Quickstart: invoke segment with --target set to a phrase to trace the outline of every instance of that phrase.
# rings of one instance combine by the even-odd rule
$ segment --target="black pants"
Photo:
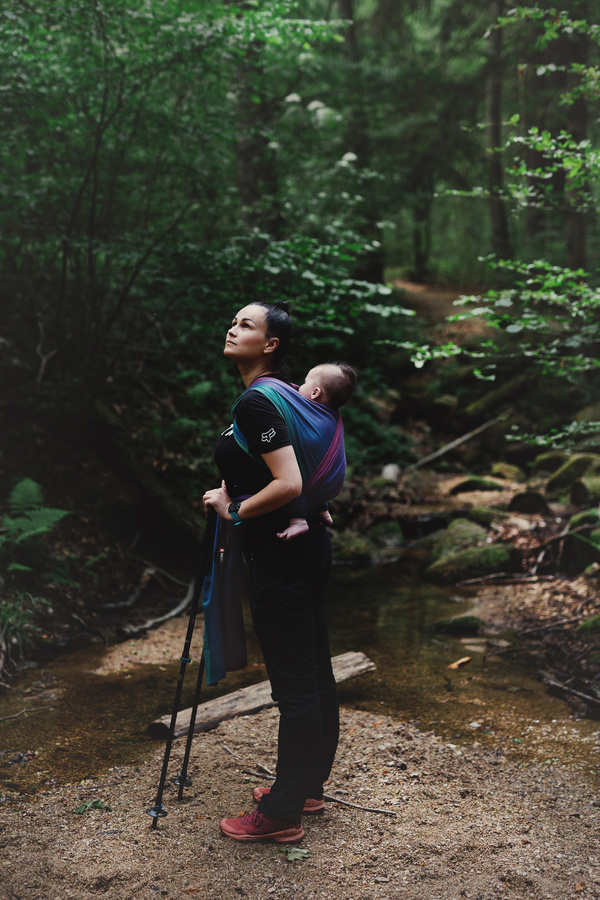
[[[323,784],[329,776],[337,747],[339,728],[339,710],[335,680],[333,675],[323,592],[331,564],[331,549],[328,535],[324,527],[315,527],[306,534],[287,542],[269,538],[253,548],[251,560],[254,584],[251,606],[254,625],[263,654],[274,698],[278,702],[280,715],[276,779],[269,794],[260,799],[259,810],[270,817],[289,823],[299,823],[305,798],[322,799]]]

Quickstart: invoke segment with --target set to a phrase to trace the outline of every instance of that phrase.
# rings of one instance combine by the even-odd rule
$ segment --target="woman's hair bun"
[[[290,305],[288,301],[277,300],[272,305],[280,310],[285,313],[289,315],[290,311]]]

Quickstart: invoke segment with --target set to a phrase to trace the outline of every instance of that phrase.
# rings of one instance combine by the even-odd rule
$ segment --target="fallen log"
[[[206,702],[198,707],[194,731],[203,732],[211,730],[221,722],[240,715],[247,715],[275,705],[271,695],[270,681],[264,681],[238,690]],[[333,671],[337,684],[362,674],[375,670],[375,664],[361,652],[351,651],[332,658]],[[166,739],[168,735],[171,717],[170,713],[150,723],[147,730],[148,735],[154,738]],[[174,735],[178,737],[188,733],[191,714],[191,708],[178,712]]]

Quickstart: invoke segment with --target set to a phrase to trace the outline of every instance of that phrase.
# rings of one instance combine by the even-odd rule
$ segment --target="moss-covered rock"
[[[532,464],[532,473],[534,476],[542,473],[552,473],[557,470],[568,460],[569,456],[567,452],[559,450],[552,450],[536,456]]]
[[[433,548],[432,557],[436,560],[450,554],[479,544],[486,541],[488,534],[487,530],[476,523],[463,518],[458,518],[451,522],[439,538]]]
[[[517,549],[513,545],[496,543],[481,547],[465,549],[445,556],[435,562],[427,568],[426,575],[432,580],[447,583],[453,583],[496,573],[510,571],[514,568],[518,555]]]
[[[374,548],[370,541],[362,535],[348,531],[342,532],[332,532],[331,537],[334,557],[337,561],[350,562],[370,562],[374,551]]]
[[[588,525],[593,529],[597,526],[600,527],[600,509],[588,509],[580,512],[572,516],[568,523],[568,530],[571,531],[577,528]]]
[[[368,530],[367,535],[369,541],[377,548],[396,548],[401,546],[404,542],[404,538],[402,530],[399,524],[393,521],[387,521],[379,523]]]
[[[582,423],[600,422],[600,403],[595,403],[581,409],[575,415],[575,421]]]
[[[474,522],[483,527],[488,528],[495,520],[504,518],[509,514],[504,511],[496,509],[492,507],[473,507],[469,512],[469,519]]]
[[[492,468],[490,474],[495,477],[510,481],[519,482],[523,482],[527,479],[524,473],[518,466],[504,462],[497,462]]]
[[[600,634],[600,615],[596,615],[579,623],[577,630],[579,634],[583,635]]]
[[[591,474],[589,472],[580,479],[576,479],[571,485],[571,502],[578,506],[597,506],[600,502],[600,472],[595,472]]]
[[[600,461],[600,456],[597,454],[572,454],[552,475],[546,485],[546,494],[550,496],[557,496],[570,489],[573,482],[577,479],[581,478],[593,464]]]
[[[477,491],[501,491],[505,489],[504,485],[492,480],[477,476],[470,476],[453,487],[450,491],[450,495],[455,495],[461,493]]]
[[[485,626],[485,622],[477,617],[470,615],[466,615],[438,621],[434,624],[433,629],[436,632],[454,635],[474,636],[478,635]]]
[[[591,564],[600,563],[600,530],[594,530],[592,525],[589,531],[568,534],[564,539],[562,557],[562,569],[571,575],[583,573]]]

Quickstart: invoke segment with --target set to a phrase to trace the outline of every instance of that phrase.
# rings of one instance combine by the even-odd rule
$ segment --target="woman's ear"
[[[274,352],[277,348],[279,344],[279,338],[274,336],[268,339],[264,352],[266,353],[270,353]]]

